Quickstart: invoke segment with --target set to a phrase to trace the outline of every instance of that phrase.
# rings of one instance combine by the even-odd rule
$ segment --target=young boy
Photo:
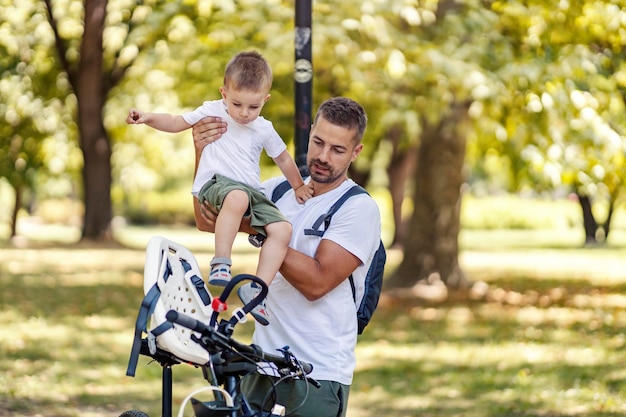
[[[207,200],[217,213],[215,232],[215,253],[210,265],[209,285],[225,286],[231,278],[230,268],[232,247],[243,216],[250,216],[253,228],[266,237],[261,249],[256,275],[269,285],[283,262],[291,237],[292,226],[271,201],[267,199],[261,190],[260,171],[260,155],[263,149],[277,164],[295,191],[297,201],[302,204],[312,196],[312,190],[305,184],[293,159],[287,150],[285,144],[273,127],[272,123],[259,115],[264,105],[269,99],[272,80],[272,72],[267,62],[259,53],[251,51],[236,54],[226,66],[223,86],[219,89],[223,99],[205,102],[194,111],[180,115],[150,113],[131,109],[126,120],[127,124],[144,124],[164,132],[179,132],[189,128],[205,116],[217,116],[228,122],[228,130],[220,139],[206,146],[202,152],[191,192],[202,203]],[[247,303],[261,291],[254,282],[240,287],[237,293],[243,302]],[[267,310],[263,301],[251,313],[260,324],[269,325]]]

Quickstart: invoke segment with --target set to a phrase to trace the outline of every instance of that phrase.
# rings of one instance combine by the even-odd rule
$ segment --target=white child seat
[[[141,346],[142,333],[147,333],[148,345],[153,355],[156,350],[156,346],[174,355],[183,361],[198,365],[206,365],[210,359],[208,352],[191,339],[191,334],[196,333],[182,326],[172,324],[166,320],[166,312],[173,310],[209,324],[213,311],[211,304],[212,297],[205,284],[195,258],[187,248],[163,237],[155,236],[149,242],[146,249],[143,286],[145,296],[136,322],[135,337],[126,375],[134,376]]]

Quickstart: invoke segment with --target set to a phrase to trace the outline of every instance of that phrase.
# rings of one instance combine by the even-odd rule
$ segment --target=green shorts
[[[241,190],[247,193],[249,202],[249,207],[244,217],[250,217],[251,225],[257,232],[267,236],[264,227],[268,224],[287,220],[276,206],[261,191],[242,183],[220,175],[216,175],[204,185],[198,195],[198,199],[201,204],[206,201],[215,209],[218,214],[221,209],[224,199],[228,193],[234,190]]]
[[[265,411],[270,411],[273,404],[280,404],[286,407],[286,415],[294,417],[346,417],[350,386],[331,381],[318,381],[322,385],[319,389],[303,379],[278,382],[278,378],[256,374],[252,374],[245,377],[242,383],[242,389],[254,411],[259,410],[264,401],[266,401]],[[274,384],[278,400],[274,401],[272,385]]]

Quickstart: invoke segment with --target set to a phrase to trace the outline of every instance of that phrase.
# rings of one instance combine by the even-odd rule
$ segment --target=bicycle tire
[[[148,417],[150,416],[146,413],[142,411],[138,410],[129,410],[124,412],[118,417]]]

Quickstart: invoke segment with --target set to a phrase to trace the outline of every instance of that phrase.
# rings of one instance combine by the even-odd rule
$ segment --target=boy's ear
[[[264,104],[271,98],[271,94],[268,93],[264,100]]]
[[[226,91],[224,87],[222,85],[219,89],[220,92],[224,100],[225,98],[226,100],[227,96]]]

